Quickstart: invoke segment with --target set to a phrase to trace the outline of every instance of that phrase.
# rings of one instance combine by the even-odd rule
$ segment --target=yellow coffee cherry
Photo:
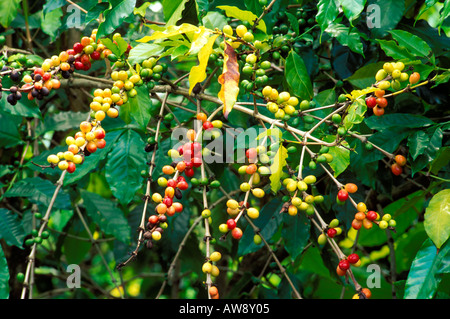
[[[49,155],[47,158],[48,163],[53,164],[57,164],[60,160],[58,156],[53,154],[54,155]]]
[[[238,25],[236,28],[236,33],[239,37],[243,37],[248,31],[247,27],[243,25]]]
[[[388,62],[384,64],[383,67],[384,71],[389,74],[391,74],[393,72],[394,68],[394,67],[393,63]]]
[[[259,210],[253,207],[252,207],[248,209],[247,210],[247,214],[250,218],[255,219],[259,217]]]
[[[384,69],[380,69],[377,73],[375,77],[377,82],[381,81],[385,79],[387,75],[387,73]]]
[[[219,261],[220,260],[222,256],[220,252],[216,251],[212,252],[214,253],[211,253],[210,257],[210,261],[215,262]]]

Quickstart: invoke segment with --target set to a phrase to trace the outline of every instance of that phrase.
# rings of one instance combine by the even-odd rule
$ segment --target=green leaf
[[[9,297],[9,281],[10,277],[9,272],[7,261],[3,251],[3,247],[0,247],[0,299],[8,299]]]
[[[379,62],[375,63],[371,63],[364,66],[358,69],[353,75],[346,79],[349,83],[353,86],[358,89],[362,89],[373,86],[371,85],[375,83],[375,73],[383,67],[384,62]]]
[[[44,16],[43,17],[41,21],[41,28],[43,32],[49,36],[52,42],[57,38],[58,32],[62,25],[61,17],[63,16],[63,12],[61,8],[58,8],[48,13]]]
[[[405,7],[405,0],[369,0],[368,4],[375,4],[375,13],[370,12],[367,17],[371,20],[372,16],[376,19],[380,20],[374,22],[379,22],[379,28],[376,24],[371,30],[372,38],[382,38],[386,36],[388,31],[395,28],[402,18],[404,13]],[[379,14],[377,16],[376,12]]]
[[[320,0],[317,5],[318,11],[316,16],[316,20],[319,25],[321,29],[321,34],[323,34],[327,28],[331,23],[335,21],[339,13],[339,5],[337,1],[338,0]]]
[[[450,189],[445,189],[434,195],[430,201],[425,213],[424,218],[424,223],[425,229],[428,235],[438,249],[446,242],[450,235]]]
[[[449,81],[450,81],[450,70],[448,70],[442,73],[443,74],[437,75],[434,79],[434,84],[432,88],[433,88],[441,84],[446,83]]]
[[[437,153],[435,158],[433,161],[430,166],[430,172],[434,174],[438,174],[438,173],[441,169],[449,164],[450,160],[450,146],[446,146],[439,149],[438,153]]]
[[[400,30],[393,30],[389,32],[396,41],[397,41],[399,46],[405,48],[414,55],[420,57],[425,57],[429,55],[431,51],[431,49],[427,43],[419,37],[410,33],[406,31]]]
[[[367,0],[338,0],[341,5],[345,15],[352,24],[353,20],[357,19],[363,10]]]
[[[329,147],[329,154],[333,156],[333,160],[328,164],[334,171],[334,177],[338,176],[346,170],[350,163],[350,150],[344,147],[338,145],[336,146]],[[332,135],[326,136],[324,140],[327,142],[331,142],[335,141],[336,137]],[[349,147],[348,143],[344,141],[342,144],[347,147]]]
[[[0,23],[4,28],[8,28],[16,16],[21,2],[20,0],[4,0],[1,5],[0,8]]]
[[[424,153],[417,157],[411,164],[411,175],[413,176],[419,171],[426,167],[428,164],[434,160],[442,144],[443,133],[442,129],[438,126],[431,135],[428,146],[425,150]]]
[[[283,169],[285,167],[286,163],[286,158],[288,157],[287,150],[283,145],[280,145],[275,156],[273,160],[273,164],[270,167],[271,174],[269,180],[270,178],[270,184],[272,192],[275,193],[281,188],[281,181],[280,181]]]
[[[424,150],[428,147],[428,144],[430,140],[430,137],[423,131],[417,131],[408,138],[408,142],[409,152],[414,161],[419,155],[423,154]]]
[[[220,9],[224,10],[226,15],[229,17],[235,18],[247,22],[252,26],[254,25],[254,21],[258,18],[255,14],[250,11],[245,11],[233,6],[227,6],[223,5],[221,6],[217,6],[218,9]],[[260,20],[256,28],[260,30],[265,33],[267,33],[267,28],[265,23],[264,20]]]
[[[311,81],[304,62],[301,56],[292,50],[286,58],[285,69],[285,77],[292,94],[298,97],[303,100],[311,100],[314,95]]]
[[[94,221],[105,234],[111,235],[121,242],[128,244],[131,240],[130,233],[130,227],[127,220],[124,215],[124,214],[111,199],[107,199],[95,193],[89,192],[85,190],[81,190],[81,196],[83,200],[83,204],[89,217]]]
[[[186,4],[190,0],[163,0],[162,2],[163,8],[164,18],[166,22],[166,26],[176,25],[177,22],[182,18],[182,14]]]
[[[108,155],[108,161],[106,165],[106,178],[113,194],[119,201],[121,203],[125,205],[130,203],[136,193],[142,186],[142,182],[141,171],[146,168],[146,159],[143,153],[145,143],[140,135],[131,129],[127,129],[120,137],[114,147],[116,150]]]
[[[347,131],[352,129],[352,127],[356,124],[362,123],[364,120],[364,114],[365,114],[367,110],[367,106],[363,99],[357,99],[356,101],[349,106],[347,110],[347,114],[344,118],[343,123]]]
[[[34,177],[32,178],[26,178],[15,183],[11,189],[3,195],[6,197],[24,197],[29,199],[33,203],[42,205],[48,207],[50,203],[54,193],[57,187],[48,180],[45,180],[39,177]],[[53,207],[57,209],[67,209],[71,207],[71,202],[69,196],[64,190],[60,189],[57,196],[55,201]]]
[[[97,3],[90,8],[89,8],[87,14],[86,12],[85,23],[86,25],[90,24],[90,23],[98,18],[103,12],[109,8],[109,3],[107,2],[100,2],[98,3]]]
[[[287,214],[283,214],[283,224],[282,235],[284,242],[284,247],[290,256],[291,260],[295,259],[301,254],[308,243],[310,236],[310,228],[311,226],[310,221],[306,214],[298,214],[295,216],[290,216]]]
[[[99,25],[97,33],[97,39],[101,39],[107,35],[112,34],[118,27],[122,25],[126,18],[132,14],[134,7],[135,9],[136,0],[122,0],[117,3],[109,9],[104,12],[104,21]]]
[[[39,122],[38,126],[35,133],[39,136],[47,132],[52,131],[65,131],[79,128],[79,123],[86,120],[88,114],[81,112],[76,112],[69,111],[65,112],[61,112],[49,115],[45,117],[44,121]]]
[[[139,43],[130,50],[128,58],[129,63],[132,65],[140,63],[146,59],[151,57],[153,56],[157,56],[163,52],[164,48],[157,44],[153,43]]]
[[[21,139],[20,134],[18,131],[18,127],[21,122],[21,118],[0,111],[0,147],[5,148],[9,148],[19,144],[23,143]]]
[[[12,213],[4,208],[0,208],[0,239],[5,240],[6,244],[16,246],[23,249],[23,241],[26,235],[22,226],[22,222],[18,219],[17,215]]]
[[[275,198],[265,205],[260,211],[260,215],[257,219],[253,220],[254,225],[259,228],[261,236],[265,238],[269,242],[272,237],[276,232],[283,218],[283,214],[279,214],[282,208],[283,202],[279,198]],[[239,242],[238,251],[238,255],[241,256],[254,252],[260,249],[263,245],[256,245],[253,240],[255,234],[252,227],[249,225],[245,228],[243,236]]]
[[[360,54],[364,57],[363,50],[363,46],[359,32],[354,32],[355,28],[350,28],[338,23],[332,23],[324,30],[328,33],[333,37],[337,39],[337,40],[341,45],[349,47],[349,49],[356,53]]]
[[[133,14],[138,15],[142,16],[140,17],[145,17],[146,13],[146,11],[149,5],[151,5],[151,2],[145,2],[138,8],[134,8],[133,13]]]
[[[143,131],[145,131],[149,121],[151,117],[150,113],[151,105],[151,100],[147,88],[144,86],[135,87],[137,94],[134,98],[129,99],[130,111],[130,116],[136,121]]]
[[[372,116],[365,119],[365,123],[366,123],[368,127],[374,130],[379,130],[381,131],[390,128],[420,128],[429,126],[435,124],[434,122],[424,116],[412,114],[394,113],[396,114],[388,114],[380,117]]]
[[[397,60],[406,59],[410,60],[414,59],[414,55],[408,51],[405,47],[401,46],[398,45],[395,41],[391,40],[381,40],[377,39],[376,41],[380,44],[381,49],[385,52],[386,55],[392,57],[392,58]]]
[[[299,25],[297,18],[292,14],[288,12],[286,12],[286,15],[289,21],[291,29],[298,35],[300,34]]]
[[[438,251],[431,239],[427,239],[423,244],[421,248],[418,252],[411,266],[405,286],[405,299],[432,299],[442,278],[442,273],[448,273],[450,267],[449,263],[450,257],[450,251],[448,243],[445,245]]]

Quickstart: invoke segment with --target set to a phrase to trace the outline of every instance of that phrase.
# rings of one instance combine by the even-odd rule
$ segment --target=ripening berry
[[[355,230],[359,230],[362,226],[362,222],[356,219],[353,219],[351,226],[352,224],[352,226]]]
[[[162,201],[162,196],[158,193],[154,193],[152,196],[152,200],[156,203],[161,203]]]
[[[375,221],[378,217],[378,214],[374,211],[368,211],[366,217],[367,219],[371,221]]]
[[[399,164],[395,163],[394,162],[391,166],[391,170],[394,175],[398,176],[402,174],[403,170],[403,169]]]
[[[373,225],[372,221],[368,220],[369,219],[364,219],[362,222],[365,229],[371,229]]]
[[[319,235],[318,240],[318,244],[321,245],[325,245],[327,241],[327,239],[326,235],[322,233],[322,234]]]
[[[220,252],[216,251],[212,252],[214,253],[211,253],[210,257],[210,261],[215,262],[219,261],[220,260],[222,256]]]
[[[342,270],[339,266],[338,264],[336,271],[337,275],[340,276],[344,276],[346,274],[346,270]]]
[[[49,155],[47,158],[48,163],[53,164],[58,164],[59,161],[59,157],[56,155]]]
[[[420,78],[420,74],[417,72],[415,72],[410,75],[409,80],[410,84],[413,85],[419,82]]]
[[[363,212],[359,212],[355,214],[354,218],[359,221],[363,221],[366,217],[365,213]]]
[[[394,159],[396,163],[400,166],[405,166],[407,161],[406,158],[402,155],[396,155]]]
[[[382,219],[379,223],[379,228],[382,229],[386,229],[389,225],[387,221],[383,220]]]
[[[233,238],[238,240],[242,238],[243,233],[241,229],[237,227],[235,228],[231,231],[231,234]]]
[[[233,230],[236,226],[236,221],[233,219],[228,219],[226,224],[228,229],[229,230]]]
[[[244,25],[238,25],[236,28],[236,33],[239,37],[243,37],[248,31],[247,27]]]
[[[363,288],[361,292],[365,295],[367,299],[370,299],[372,295],[371,291],[367,288]]]
[[[255,219],[259,217],[259,210],[255,208],[251,207],[252,208],[247,209],[247,214],[251,219]]]
[[[365,203],[361,202],[360,201],[357,205],[357,211],[360,212],[365,212],[367,209],[367,207]]]
[[[345,190],[349,193],[356,193],[358,189],[357,185],[352,183],[347,183],[345,186]]]

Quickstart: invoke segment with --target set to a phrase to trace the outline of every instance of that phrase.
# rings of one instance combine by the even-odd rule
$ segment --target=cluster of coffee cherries
[[[407,161],[404,155],[399,154],[394,157],[394,163],[391,164],[391,170],[394,175],[398,176],[402,174],[403,172],[403,167],[406,165]]]
[[[346,258],[341,259],[338,264],[336,271],[339,276],[344,276],[348,270],[349,270],[351,265],[355,267],[359,267],[361,265],[361,261],[357,253],[352,253]]]
[[[286,91],[280,92],[276,89],[269,86],[265,86],[262,90],[263,96],[267,102],[266,107],[271,113],[273,113],[276,119],[287,120],[297,112],[296,107],[299,103],[298,98],[290,95],[290,93]],[[303,104],[308,103],[308,109],[309,107],[309,103],[307,100],[306,102],[302,101]]]
[[[160,214],[158,215],[154,214],[150,216],[146,225],[146,230],[143,235],[143,237],[146,241],[146,246],[149,250],[153,247],[153,243],[154,241],[158,241],[161,239],[163,231],[168,227],[167,220],[167,216],[164,214]]]
[[[230,217],[226,222],[219,225],[219,231],[224,234],[231,232],[232,237],[237,240],[241,239],[243,232],[241,228],[237,226],[237,217],[247,209],[247,212],[251,218],[255,218],[259,217],[259,211],[255,208],[251,208],[247,202],[245,206],[243,201],[239,202],[234,199],[229,199],[226,204],[227,206],[227,212]]]
[[[265,71],[271,68],[271,62],[266,60],[261,61],[257,54],[253,53],[249,54],[244,54],[241,58],[245,61],[243,66],[241,72],[244,76],[248,77],[248,79],[244,78],[240,84],[246,91],[251,92],[256,88],[261,87],[268,82],[268,77]]]
[[[372,109],[374,115],[379,116],[383,115],[388,104],[388,102],[385,97],[386,90],[391,89],[398,92],[402,87],[402,82],[409,81],[409,85],[413,85],[419,82],[420,78],[420,74],[416,72],[409,74],[405,71],[405,64],[402,62],[386,62],[383,66],[376,74],[375,78],[377,82],[375,86],[379,89],[374,92],[374,94],[366,98],[366,103],[367,107]]]
[[[316,176],[312,175],[308,175],[302,179],[291,177],[284,178],[282,181],[282,184],[290,194],[290,204],[287,208],[287,213],[291,216],[297,215],[299,210],[307,213],[307,215],[313,215],[315,211],[314,208],[314,204],[319,204],[323,202],[324,198],[322,195],[317,195],[315,196],[307,193],[309,185],[313,185],[317,180]],[[299,191],[301,195],[298,194]]]
[[[80,130],[73,136],[68,136],[66,139],[66,143],[68,147],[67,151],[49,155],[47,158],[48,164],[49,162],[53,168],[57,166],[60,170],[72,173],[76,171],[76,165],[83,164],[85,157],[97,151],[97,149],[102,149],[106,146],[105,135],[105,131],[101,126],[99,121],[94,120],[90,122],[86,121],[80,122]]]
[[[358,189],[357,185],[353,183],[347,183],[340,189],[339,190],[336,197],[336,202],[341,205],[345,204],[345,203],[348,199],[350,194],[356,193]]]
[[[355,230],[359,230],[362,226],[366,229],[370,229],[373,227],[373,223],[376,222],[380,229],[385,229],[389,227],[396,227],[396,222],[390,214],[384,214],[380,221],[380,215],[376,212],[372,210],[368,210],[366,204],[362,202],[357,204],[357,212],[355,215],[351,225]]]
[[[321,245],[325,245],[327,241],[327,237],[330,238],[334,238],[335,236],[339,236],[342,232],[342,228],[338,227],[339,225],[339,220],[335,218],[329,223],[326,229],[326,235],[325,233],[321,233],[318,238],[318,243]]]
[[[220,272],[218,267],[216,263],[220,261],[222,257],[221,253],[217,251],[213,251],[207,259],[202,266],[202,272],[206,274],[210,274],[213,278],[219,276]],[[218,289],[214,285],[210,288],[214,287],[215,288],[209,290],[209,294],[210,294],[212,299],[219,299]]]

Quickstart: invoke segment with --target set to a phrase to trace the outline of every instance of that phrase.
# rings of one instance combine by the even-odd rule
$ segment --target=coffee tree
[[[1,126],[0,295],[5,298],[281,298],[448,298],[449,225],[449,197],[448,82],[449,78],[449,1],[331,0],[309,1],[209,1],[185,0],[156,2],[120,1],[8,1],[1,9]]]

